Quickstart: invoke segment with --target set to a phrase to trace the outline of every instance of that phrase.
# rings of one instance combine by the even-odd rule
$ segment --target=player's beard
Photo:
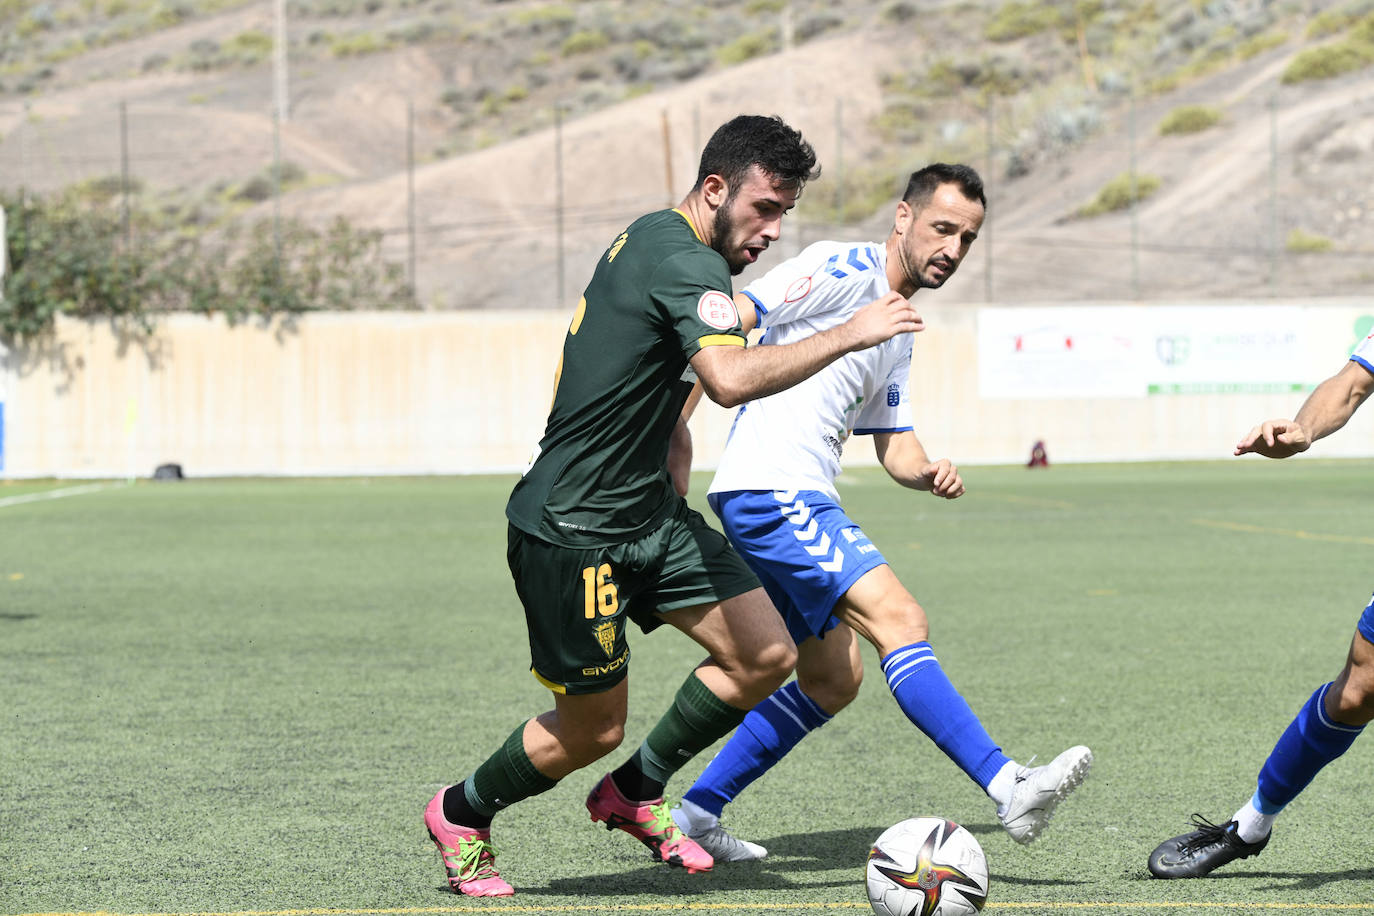
[[[957,268],[957,265],[951,265],[944,273],[944,275],[938,279],[931,280],[926,278],[924,273],[918,274],[920,288],[938,289],[945,284]]]
[[[716,210],[713,220],[711,247],[719,253],[727,262],[731,275],[738,275],[748,266],[748,262],[738,260],[739,252],[733,249],[735,227],[735,223],[731,214],[735,198],[732,192],[722,206]]]
[[[944,276],[938,279],[927,279],[926,272],[917,265],[915,256],[908,250],[901,249],[902,270],[910,283],[917,289],[938,289],[951,277],[957,268],[958,264],[953,264],[945,271]]]

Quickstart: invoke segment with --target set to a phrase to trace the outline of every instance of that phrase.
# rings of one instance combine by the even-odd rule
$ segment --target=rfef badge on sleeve
[[[739,321],[738,312],[732,298],[723,292],[715,291],[708,291],[701,296],[698,303],[698,314],[702,321],[714,328],[723,330],[734,327]]]

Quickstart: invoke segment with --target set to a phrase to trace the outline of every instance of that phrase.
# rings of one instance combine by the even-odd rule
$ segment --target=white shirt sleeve
[[[851,295],[852,285],[840,282],[857,273],[884,269],[882,263],[868,245],[847,245],[824,241],[811,244],[799,255],[777,266],[745,287],[742,292],[754,301],[760,312],[759,326],[766,328],[786,324],[831,311],[848,304],[845,300]]]
[[[1370,334],[1357,345],[1349,359],[1359,362],[1366,369],[1374,374],[1374,334]]]

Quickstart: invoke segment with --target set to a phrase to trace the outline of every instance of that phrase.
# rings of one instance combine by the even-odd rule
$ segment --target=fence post
[[[1132,299],[1140,299],[1138,225],[1138,202],[1139,194],[1137,176],[1137,89],[1133,80],[1131,88],[1129,110],[1129,204],[1131,272],[1130,285]]]
[[[675,190],[672,163],[672,153],[671,130],[667,109],[661,109],[661,125],[665,171],[666,207],[671,209],[677,202],[674,198]]]
[[[555,205],[556,233],[557,276],[556,287],[558,308],[563,308],[564,302],[565,265],[564,240],[564,191],[562,149],[562,110],[561,103],[555,102],[554,107],[555,139],[555,164],[556,198]]]
[[[121,213],[122,227],[126,252],[131,244],[130,231],[130,208],[129,197],[130,189],[127,116],[127,101],[120,101],[120,149],[121,171]]]
[[[0,302],[3,302],[5,294],[5,280],[8,264],[8,240],[6,224],[6,215],[3,205],[0,205]]]
[[[1269,247],[1270,251],[1268,277],[1269,292],[1272,296],[1276,294],[1279,255],[1277,186],[1278,158],[1277,97],[1272,94],[1269,100],[1270,133],[1269,206]]]
[[[984,275],[984,301],[990,303],[994,301],[993,290],[993,224],[995,217],[985,212],[985,220],[979,235],[983,241]],[[986,140],[985,189],[990,189],[995,159],[995,97],[990,91],[987,96],[986,120],[985,124]],[[985,197],[990,195],[989,190],[985,190]]]
[[[288,78],[288,59],[286,9],[285,0],[273,0],[274,26],[273,57],[273,79],[275,102],[278,117],[283,121],[289,120]]]
[[[281,304],[282,250],[281,186],[282,168],[280,131],[281,121],[281,113],[278,107],[274,104],[272,122],[272,179],[274,262],[273,290],[274,302],[270,304],[269,312],[278,310]]]
[[[413,99],[408,99],[407,108],[406,164],[407,182],[407,254],[408,280],[413,296],[417,288],[416,267],[416,226],[415,203],[414,158],[414,108]]]
[[[842,226],[846,220],[846,192],[843,150],[843,98],[837,98],[835,105],[836,163],[838,173],[836,183],[837,192],[836,207],[836,226]]]

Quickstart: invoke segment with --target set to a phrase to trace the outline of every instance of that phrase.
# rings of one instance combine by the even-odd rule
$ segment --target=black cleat
[[[1197,813],[1190,818],[1197,829],[1190,833],[1175,837],[1159,845],[1151,854],[1148,861],[1149,870],[1156,878],[1193,878],[1205,876],[1217,868],[1239,858],[1246,858],[1260,853],[1269,841],[1269,835],[1254,843],[1246,843],[1237,834],[1237,822],[1232,820],[1220,825],[1213,824]]]

